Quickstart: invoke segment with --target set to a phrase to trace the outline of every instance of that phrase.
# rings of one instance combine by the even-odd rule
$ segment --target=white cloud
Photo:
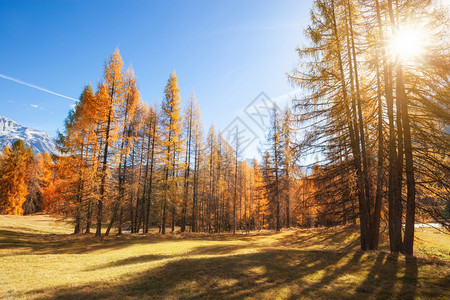
[[[30,106],[34,108],[38,108],[39,106],[36,104],[30,104]]]

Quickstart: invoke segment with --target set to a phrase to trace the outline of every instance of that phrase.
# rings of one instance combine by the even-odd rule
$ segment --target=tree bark
[[[397,67],[398,97],[402,112],[402,122],[404,130],[404,139],[405,161],[406,174],[407,194],[406,217],[404,244],[404,253],[407,255],[413,255],[414,234],[415,216],[415,183],[413,163],[412,145],[410,124],[408,112],[408,100],[405,91],[402,66],[400,62],[398,62]]]

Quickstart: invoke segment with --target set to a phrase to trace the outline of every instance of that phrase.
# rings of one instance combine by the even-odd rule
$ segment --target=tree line
[[[112,229],[119,234],[124,230],[146,233],[155,227],[162,235],[168,230],[214,233],[287,228],[291,226],[330,226],[350,223],[359,224],[362,250],[378,249],[381,224],[386,223],[391,251],[412,254],[416,218],[434,218],[449,227],[449,121],[449,87],[448,16],[434,1],[418,0],[411,1],[391,0],[360,1],[350,0],[316,0],[313,4],[310,24],[304,32],[308,43],[298,48],[299,64],[289,75],[290,82],[304,90],[304,97],[295,99],[282,110],[274,107],[259,161],[249,162],[241,157],[239,138],[229,142],[212,126],[204,133],[198,104],[194,93],[181,105],[180,91],[175,72],[170,75],[160,104],[150,106],[141,99],[137,80],[132,69],[124,70],[121,55],[117,49],[105,63],[103,76],[94,89],[90,84],[84,88],[78,102],[68,116],[58,139],[58,155],[35,155],[21,143],[4,149],[0,161],[3,195],[0,204],[2,213],[23,214],[25,206],[66,216],[74,223],[74,233],[110,234]],[[432,42],[418,58],[411,62],[389,48],[389,41],[405,27],[420,24]],[[308,166],[300,165],[301,158],[318,155],[319,159]]]
[[[175,73],[171,73],[164,91],[162,103],[156,106],[145,104],[140,97],[137,80],[131,69],[124,70],[120,54],[117,49],[105,63],[104,73],[95,90],[89,83],[83,90],[78,101],[66,118],[63,131],[59,133],[57,145],[58,153],[51,156],[47,154],[36,156],[18,140],[12,151],[5,147],[2,156],[2,166],[9,166],[8,159],[18,156],[24,162],[33,158],[45,161],[45,171],[39,171],[29,163],[23,169],[24,175],[28,169],[47,174],[46,178],[38,189],[39,194],[48,195],[47,186],[51,181],[52,195],[34,199],[35,211],[42,210],[67,217],[74,225],[74,233],[94,233],[98,236],[110,234],[113,229],[119,234],[124,230],[147,233],[152,227],[156,227],[162,235],[178,226],[182,231],[218,233],[225,232],[247,231],[267,228],[279,230],[297,223],[290,202],[292,191],[288,186],[295,186],[289,172],[294,169],[289,139],[292,133],[288,128],[290,120],[290,108],[280,123],[280,140],[284,146],[278,150],[275,162],[267,151],[265,161],[261,165],[255,160],[249,162],[241,157],[239,138],[229,142],[212,126],[204,134],[199,107],[193,92],[185,102],[183,112],[181,108],[180,91]],[[22,191],[4,199],[4,213],[23,214],[25,210],[11,210],[23,206],[32,187],[25,175],[20,183],[14,181],[17,174],[13,172],[5,181],[10,182],[9,188],[23,186]],[[11,170],[22,170],[17,164]]]

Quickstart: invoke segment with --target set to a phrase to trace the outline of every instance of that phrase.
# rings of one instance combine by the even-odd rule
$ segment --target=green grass
[[[0,299],[17,299],[26,298],[41,299],[58,298],[63,299],[110,298],[115,299],[140,298],[253,298],[274,299],[297,298],[324,299],[348,298],[355,299],[388,299],[437,298],[448,299],[450,295],[450,236],[430,228],[417,229],[416,258],[389,254],[384,243],[380,251],[362,252],[358,250],[358,235],[356,227],[343,227],[331,229],[289,230],[280,233],[266,232],[236,235],[172,234],[161,236],[157,234],[112,236],[100,240],[90,235],[75,236],[70,234],[73,228],[46,216],[0,216]]]

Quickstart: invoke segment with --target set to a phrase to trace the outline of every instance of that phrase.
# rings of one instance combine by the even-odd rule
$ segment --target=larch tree
[[[127,174],[127,160],[130,146],[133,142],[134,138],[131,134],[130,128],[137,108],[140,100],[140,96],[134,72],[132,69],[128,69],[124,76],[123,85],[123,101],[120,102],[116,109],[116,117],[117,127],[120,127],[117,139],[118,139],[118,150],[117,182],[118,197],[115,198],[112,208],[113,210],[111,219],[105,234],[108,235],[114,222],[115,222],[118,217],[119,224],[118,229],[118,233],[121,234],[121,226],[123,214],[123,207],[125,200],[125,181]]]
[[[0,201],[0,213],[16,215],[23,215],[24,211],[23,204],[25,203],[28,192],[27,184],[26,184],[28,177],[28,167],[33,157],[33,153],[31,148],[25,146],[24,141],[20,140],[15,141],[11,148],[5,147],[2,152],[2,160],[0,174],[1,174],[0,181],[1,196]]]
[[[268,190],[269,200],[272,210],[275,224],[274,227],[277,232],[281,229],[281,203],[280,199],[282,188],[281,182],[282,178],[282,165],[283,163],[282,158],[283,150],[281,142],[281,119],[278,107],[274,106],[271,116],[271,127],[269,128],[268,139],[268,152],[270,156],[269,164],[266,165],[267,170],[267,174],[270,179],[266,181],[267,184],[266,189]]]
[[[240,154],[241,149],[239,148],[241,147],[240,142],[238,129],[236,126],[236,131],[234,137],[233,145],[234,149],[234,187],[233,208],[233,234],[237,233],[236,232],[236,213],[237,207],[238,187],[238,182],[239,172],[238,165]]]
[[[187,103],[186,109],[184,113],[183,124],[183,131],[185,143],[184,166],[183,191],[181,207],[181,232],[184,232],[186,229],[187,216],[188,200],[190,194],[191,172],[191,160],[193,152],[192,150],[193,146],[193,136],[195,124],[194,125],[195,119],[195,95],[193,91]]]
[[[444,63],[448,41],[443,37],[448,31],[442,9],[436,9],[430,1],[408,1],[380,0],[373,3],[348,0],[316,0],[311,14],[311,24],[304,32],[310,43],[298,49],[301,65],[289,77],[293,84],[303,87],[308,94],[295,102],[296,119],[304,126],[306,133],[301,145],[308,149],[322,153],[320,164],[310,176],[313,180],[313,200],[320,204],[319,214],[331,211],[342,215],[341,221],[346,223],[348,214],[354,210],[353,199],[357,196],[361,235],[361,250],[378,249],[380,223],[384,204],[384,185],[387,181],[389,236],[391,251],[412,254],[417,195],[424,195],[422,199],[433,198],[431,202],[438,206],[448,186],[441,178],[445,174],[446,156],[445,151],[430,151],[426,145],[434,144],[437,149],[445,149],[445,129],[437,124],[448,124],[448,116],[442,113],[448,101],[443,99],[449,94],[444,87],[449,82],[445,75],[448,64]],[[395,43],[405,29],[410,30],[415,27],[423,27],[434,42],[413,60],[405,61],[404,56],[412,49],[402,49],[403,53],[395,53]],[[404,191],[406,195],[406,210],[405,239],[402,238],[404,204],[403,197]],[[417,184],[419,178],[429,178],[421,183]],[[328,218],[327,222],[336,222],[336,218]],[[438,211],[432,207],[428,207],[428,212]],[[319,189],[314,187],[319,185],[327,188]]]
[[[191,227],[191,231],[194,232],[198,231],[198,209],[200,182],[201,165],[203,144],[202,127],[200,112],[197,102],[194,102],[193,132],[191,133],[193,137],[193,148],[194,156],[193,161],[194,165],[193,170],[193,181],[192,183],[193,187],[192,196]]]
[[[102,123],[101,130],[101,144],[102,144],[100,160],[100,171],[99,198],[97,204],[97,214],[96,236],[101,236],[103,213],[103,206],[108,193],[108,185],[109,169],[111,161],[111,155],[115,147],[115,143],[117,139],[117,133],[118,127],[115,121],[117,110],[123,101],[123,86],[124,78],[122,70],[123,62],[118,49],[116,49],[109,59],[106,61],[103,76],[103,80],[99,85],[98,99],[99,101],[101,114],[100,115]]]
[[[174,215],[175,209],[175,205],[178,201],[178,178],[177,178],[179,167],[178,159],[181,148],[181,130],[182,126],[180,112],[180,89],[178,88],[177,77],[174,71],[170,76],[164,91],[164,98],[161,107],[160,126],[163,157],[162,160],[163,176],[163,191],[161,225],[161,233],[165,235],[166,225],[166,217],[168,206],[169,204],[172,209],[172,215]]]
[[[291,110],[288,105],[283,112],[282,119],[281,131],[280,135],[282,148],[282,168],[283,172],[282,176],[283,178],[285,205],[285,209],[286,227],[289,228],[291,224],[290,212],[291,208],[291,185],[293,174],[293,142],[294,134],[292,126],[292,114]]]
[[[74,233],[81,233],[83,216],[86,208],[93,197],[94,189],[92,182],[95,182],[97,164],[96,163],[95,151],[97,142],[97,136],[94,131],[97,113],[96,101],[94,93],[89,83],[83,90],[77,103],[66,119],[64,132],[60,136],[58,143],[59,152],[68,157],[61,159],[61,163],[67,164],[67,172],[73,174],[72,178],[66,182],[67,192],[64,198],[71,202],[74,209],[73,215],[74,219]],[[73,197],[73,201],[68,199]],[[88,227],[86,224],[86,229],[88,232]]]
[[[144,184],[145,196],[145,216],[144,225],[143,229],[144,233],[148,233],[149,228],[150,224],[150,212],[152,205],[152,199],[155,198],[155,191],[154,193],[157,162],[158,131],[158,116],[156,111],[153,105],[148,109],[146,111],[146,120],[143,128],[145,137],[147,138],[146,147],[146,155],[145,180]]]
[[[208,176],[208,194],[206,208],[207,206],[206,216],[208,231],[208,233],[211,233],[215,216],[216,188],[215,184],[217,179],[216,168],[218,158],[217,155],[217,138],[214,125],[211,126],[208,132],[206,143],[207,156]]]

